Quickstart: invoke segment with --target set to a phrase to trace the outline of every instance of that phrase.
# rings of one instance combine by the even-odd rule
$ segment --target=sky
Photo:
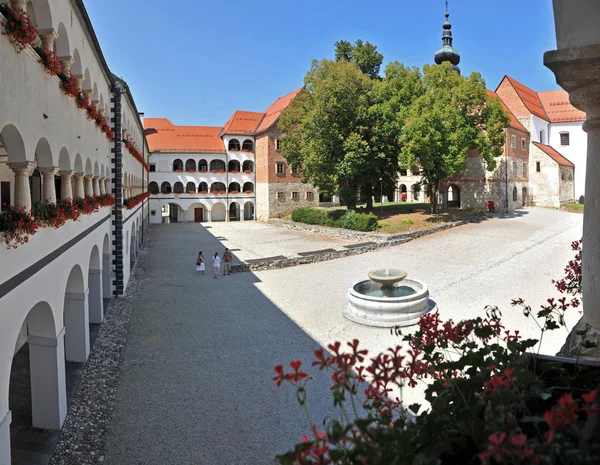
[[[407,65],[420,67],[432,62],[436,50],[440,47],[446,0],[305,0],[301,1],[249,0],[208,1],[200,0],[86,0],[85,4],[109,67],[113,72],[128,82],[139,110],[147,117],[166,117],[177,125],[205,125],[222,126],[236,110],[263,111],[276,99],[301,86],[313,58],[333,58],[334,43],[340,39],[371,41],[384,56],[384,63],[397,60]],[[553,73],[543,65],[543,53],[556,48],[551,0],[449,0],[449,10],[455,47],[461,55],[460,67],[463,75],[476,71],[481,73],[490,89],[495,90],[504,75],[508,75],[537,91],[557,89]]]

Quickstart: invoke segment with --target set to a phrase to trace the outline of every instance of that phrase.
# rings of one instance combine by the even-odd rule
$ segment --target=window
[[[151,164],[149,165],[150,171],[151,172],[156,172],[156,166],[155,164]]]
[[[285,193],[283,192],[277,192],[277,200],[280,201],[285,201]]]
[[[299,192],[292,192],[292,200],[297,201],[299,200]]]
[[[407,170],[405,169],[400,169],[400,176],[407,176]]]
[[[565,181],[566,177],[565,179],[565,175],[563,172],[561,175],[561,180],[564,181]]]
[[[314,199],[314,195],[313,192],[306,192],[306,200],[311,201]]]
[[[569,174],[569,181],[572,181],[572,174]]]
[[[570,137],[569,132],[561,132],[560,135],[560,145],[563,146],[569,146],[570,144]]]
[[[515,201],[515,203],[518,199],[518,193],[516,185],[513,189],[513,201]]]
[[[279,139],[275,139],[275,146],[277,151],[280,151],[281,149],[281,140]]]
[[[518,165],[516,161],[513,161],[512,164],[513,173],[516,175],[518,174]]]
[[[522,150],[526,150],[526,140],[527,139],[523,138],[521,140],[521,148]]]
[[[511,135],[511,146],[512,148],[516,148],[517,144],[517,140],[516,135]]]
[[[276,162],[276,174],[279,175],[285,175],[285,163],[283,162]]]
[[[295,176],[299,176],[301,173],[299,167],[292,166],[291,169],[291,174]]]
[[[523,175],[526,176],[527,176],[527,164],[525,163],[523,163],[522,167],[523,171]]]
[[[540,143],[545,144],[544,133],[544,131],[542,130],[540,130]]]
[[[151,210],[151,216],[156,216],[156,211],[155,210]]]
[[[538,160],[538,162],[536,162],[536,172],[540,172],[541,170],[541,164]]]

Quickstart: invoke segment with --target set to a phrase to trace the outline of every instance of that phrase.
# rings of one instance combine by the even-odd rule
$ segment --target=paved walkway
[[[508,328],[519,328],[526,336],[539,337],[534,324],[508,305],[513,297],[523,297],[536,306],[554,293],[550,279],[560,277],[567,261],[573,256],[568,244],[582,235],[582,215],[532,208],[509,218],[497,218],[452,229],[392,248],[352,257],[279,270],[240,274],[215,280],[208,276],[200,277],[193,272],[195,255],[199,249],[211,252],[223,247],[208,230],[177,227],[154,227],[139,303],[133,308],[129,338],[125,352],[119,395],[110,434],[109,448],[106,461],[109,465],[156,464],[228,464],[272,464],[274,455],[291,446],[307,428],[291,389],[276,389],[270,380],[274,364],[299,359],[310,361],[314,349],[337,340],[358,339],[373,352],[400,342],[385,330],[360,326],[345,320],[340,313],[349,284],[366,278],[367,271],[376,267],[402,267],[413,277],[426,281],[443,317],[457,319],[482,315],[484,306],[493,303],[502,307]],[[310,386],[309,401],[314,422],[319,423],[329,411],[330,397],[322,375]],[[547,338],[542,352],[555,353],[567,334],[558,332]],[[404,393],[407,403],[422,400],[422,391],[416,390]],[[252,247],[252,236],[241,233],[240,248]],[[580,316],[575,312],[568,319],[572,325]],[[260,238],[266,242],[270,233],[266,228]]]

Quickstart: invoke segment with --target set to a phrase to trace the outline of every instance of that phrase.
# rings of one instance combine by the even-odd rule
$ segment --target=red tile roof
[[[249,135],[253,134],[263,118],[264,114],[258,112],[236,111],[232,117],[226,123],[219,135],[222,136],[227,134],[244,135]]]
[[[281,113],[290,103],[303,88],[302,87],[282,97],[279,97],[274,103],[269,106],[265,112],[265,116],[256,130],[255,133],[263,132],[267,130],[273,126],[277,121]]]
[[[586,116],[585,112],[578,110],[570,103],[568,93],[562,89],[560,90],[555,90],[539,92],[537,93],[551,122],[565,122],[584,121],[586,120]]]
[[[532,143],[553,159],[560,165],[574,167],[574,164],[567,159],[552,147],[547,145],[536,142]]]
[[[528,132],[524,126],[523,126],[509,109],[504,103],[500,97],[493,91],[486,89],[489,96],[496,98],[501,102],[502,106],[507,113],[510,117],[510,127],[520,130],[524,132]]]
[[[532,114],[546,121],[550,121],[543,107],[539,97],[536,92],[508,76],[506,76],[507,79],[513,87],[522,101],[523,103]]]
[[[157,132],[148,131],[147,139],[150,152],[225,152],[223,142],[219,136],[220,127],[202,126],[176,126],[166,118],[144,118],[144,124],[145,130],[153,129]]]

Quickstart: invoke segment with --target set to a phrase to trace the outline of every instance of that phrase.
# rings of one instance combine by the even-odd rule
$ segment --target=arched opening
[[[228,190],[230,194],[239,194],[241,190],[240,185],[240,184],[236,182],[233,182],[229,184]]]
[[[75,265],[72,269],[68,279],[65,292],[63,313],[65,330],[65,348],[66,360],[69,362],[84,363],[87,359],[90,351],[89,328],[88,299],[88,295],[85,290],[83,274],[79,265]]]
[[[251,160],[247,160],[243,162],[242,169],[244,173],[249,174],[253,172],[254,170],[254,164]]]
[[[514,186],[513,189],[513,193],[512,198],[513,196],[513,201],[516,202],[518,201],[518,191],[516,186]]]
[[[243,192],[246,194],[250,194],[254,193],[254,184],[250,182],[246,182],[243,186]]]
[[[239,140],[235,139],[231,139],[228,144],[228,150],[231,151],[240,151],[240,149],[241,149]]]
[[[419,201],[420,200],[421,192],[421,186],[418,184],[413,184],[412,186],[413,198],[415,201]]]
[[[180,211],[181,209],[178,204],[173,203],[169,203],[168,206],[168,215],[166,218],[166,222],[171,223],[175,223],[179,222],[180,218]]]
[[[88,274],[89,302],[89,324],[101,324],[104,318],[103,301],[102,271],[101,260],[98,247],[94,246],[91,252],[90,257]]]
[[[161,193],[164,194],[168,194],[172,193],[171,187],[170,183],[165,181],[161,185]]]
[[[210,171],[213,173],[224,173],[225,171],[225,162],[222,160],[212,160],[210,163]]]
[[[249,139],[245,139],[242,146],[242,151],[248,152],[252,152],[254,147],[253,146],[253,141]]]
[[[32,463],[17,461],[18,456],[31,457],[31,446],[22,438],[36,436],[35,442],[44,443],[57,442],[59,431],[67,414],[67,400],[65,366],[64,338],[62,333],[57,334],[52,310],[48,302],[40,302],[33,306],[25,318],[14,343],[14,348],[8,390],[8,406],[12,416],[10,427],[10,447],[13,457],[13,463]],[[6,458],[4,447],[9,445],[2,441],[3,448],[0,452],[0,458]]]
[[[185,193],[184,192],[184,186],[182,182],[179,181],[175,183],[173,187],[173,192],[177,194]]]
[[[71,56],[71,52],[70,47],[67,30],[63,23],[59,23],[57,34],[58,36],[54,43],[54,51],[58,57],[62,57]]]
[[[186,215],[186,221],[200,223],[208,220],[208,210],[206,206],[200,203],[192,203],[188,208]]]
[[[198,192],[201,194],[207,194],[209,189],[208,186],[209,185],[205,182],[201,182],[198,187]]]
[[[400,201],[406,202],[408,199],[408,190],[406,185],[405,184],[401,184],[399,189],[400,191]]]
[[[185,169],[188,172],[196,172],[196,164],[195,160],[191,159],[186,160]]]
[[[111,259],[110,240],[108,234],[106,234],[103,241],[102,258],[102,272],[103,294],[103,310],[106,310],[112,294],[111,278],[110,274],[111,266]]]
[[[216,182],[211,184],[211,186],[210,190],[211,194],[225,194],[226,192],[226,185],[220,182]]]
[[[136,247],[137,241],[136,236],[136,232],[135,228],[132,228],[131,233],[130,245],[129,249],[130,261],[130,273],[134,266],[136,260],[136,256],[137,252]]]
[[[212,206],[211,213],[211,221],[225,221],[226,217],[226,212],[225,205],[222,203],[217,203]]]
[[[182,172],[183,170],[183,161],[180,159],[175,159],[173,162],[173,171],[178,172]]]
[[[247,220],[254,220],[254,203],[252,202],[246,202],[244,205],[244,219]]]
[[[186,192],[189,194],[195,194],[196,192],[196,186],[194,182],[188,182],[186,186]]]
[[[450,207],[456,207],[460,208],[460,191],[457,185],[450,185],[448,188],[447,193],[448,197],[447,198],[447,206]]]
[[[524,208],[527,204],[527,200],[528,192],[526,187],[523,187],[522,190],[522,205]]]
[[[29,177],[29,181],[30,193],[32,204],[38,202],[42,202],[42,186],[41,173],[37,168],[32,171],[32,173]]]
[[[198,163],[198,170],[203,173],[207,172],[208,170],[208,165],[206,160],[205,159],[201,159]]]
[[[155,195],[159,193],[159,187],[157,182],[152,181],[152,182],[149,183],[148,188],[148,192]]]
[[[232,221],[239,221],[240,219],[240,205],[236,202],[232,202],[229,207],[229,220]]]
[[[239,173],[241,169],[240,162],[236,160],[230,160],[228,164],[228,171],[231,173]]]

